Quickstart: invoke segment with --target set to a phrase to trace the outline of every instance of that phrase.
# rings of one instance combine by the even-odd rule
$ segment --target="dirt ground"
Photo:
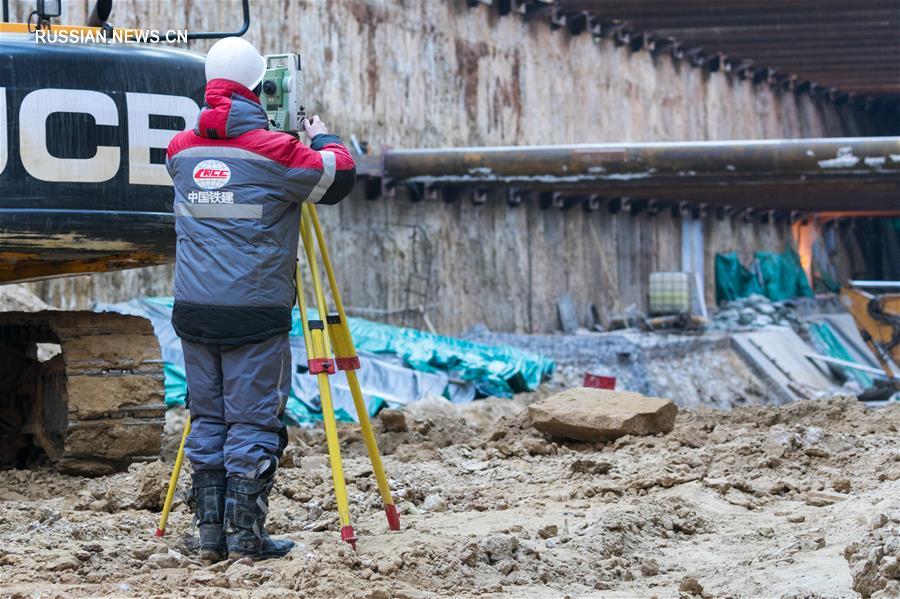
[[[423,405],[406,414],[407,432],[379,432],[386,464],[402,515],[402,531],[389,533],[357,429],[342,428],[352,513],[360,541],[356,553],[338,540],[330,477],[319,431],[295,433],[271,500],[270,528],[299,542],[288,558],[250,564],[245,560],[205,566],[190,551],[191,514],[179,499],[165,540],[153,538],[169,466],[162,462],[132,466],[130,472],[93,479],[64,476],[50,470],[0,471],[0,595],[7,597],[288,597],[626,597],[675,596],[854,597],[858,592],[897,596],[897,528],[900,517],[900,450],[896,443],[900,407],[870,409],[848,397],[776,407],[743,407],[730,412],[703,410],[679,413],[674,431],[666,436],[622,439],[607,445],[561,443],[545,439],[530,428],[523,401],[488,400],[459,411],[445,405]]]

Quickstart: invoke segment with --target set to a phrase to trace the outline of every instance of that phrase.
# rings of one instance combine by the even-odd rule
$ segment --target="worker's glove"
[[[305,131],[310,140],[314,139],[318,135],[328,133],[327,127],[321,120],[317,114],[313,116],[303,120],[302,124]]]

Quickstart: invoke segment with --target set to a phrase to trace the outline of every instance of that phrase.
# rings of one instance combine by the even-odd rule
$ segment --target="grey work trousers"
[[[287,333],[260,342],[236,346],[219,346],[194,343],[182,340],[192,429],[186,443],[185,451],[195,470],[226,470],[228,474],[256,478],[273,474],[286,442],[281,418],[291,387],[291,355]]]

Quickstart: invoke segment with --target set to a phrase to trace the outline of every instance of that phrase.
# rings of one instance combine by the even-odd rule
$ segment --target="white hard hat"
[[[264,75],[266,68],[266,61],[252,44],[240,37],[226,37],[215,43],[208,52],[205,67],[205,71],[207,82],[213,79],[221,78],[237,82],[252,90],[258,85]]]

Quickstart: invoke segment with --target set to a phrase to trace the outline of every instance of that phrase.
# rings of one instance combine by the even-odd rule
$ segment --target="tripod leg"
[[[328,377],[327,373],[321,373],[317,375],[320,392],[325,430],[336,501],[341,527],[340,531],[342,540],[349,543],[355,550],[357,538],[350,523],[349,503],[343,471],[336,422]]]
[[[301,238],[309,266],[319,319],[313,320],[303,318],[304,328],[304,335],[308,336],[308,363],[310,367],[310,374],[316,375],[320,393],[325,431],[337,507],[341,527],[340,531],[342,540],[349,543],[355,550],[357,538],[351,525],[348,497],[344,475],[330,384],[329,375],[334,373],[334,366],[327,328],[321,318],[326,312],[325,298],[321,283],[307,212],[303,210],[300,227]],[[301,309],[305,309],[305,304],[301,303]],[[298,276],[298,292],[300,283]]]
[[[302,207],[301,225],[300,227],[301,237],[309,266],[313,287],[314,296],[317,306],[319,322],[324,323],[325,317],[327,313],[327,305],[319,274],[318,263],[313,239],[311,229],[312,223],[307,209],[309,205],[305,204]],[[328,333],[324,328],[322,337],[324,344],[323,352],[324,352],[323,358],[331,359],[332,353],[332,349]]]
[[[311,337],[309,330],[307,308],[302,283],[302,277],[298,258],[295,270],[296,291],[298,302],[298,308],[301,320],[301,327],[304,339],[306,354],[308,358],[313,355],[313,351]]]
[[[368,452],[387,518],[390,530],[400,530],[399,514],[393,502],[391,492],[383,466],[380,454],[355,370],[346,370],[346,374],[354,403],[359,419],[364,442]]]
[[[186,441],[191,429],[191,422],[189,413],[184,426],[183,432],[172,473],[170,479],[166,497],[159,525],[154,536],[160,537],[164,536],[167,524],[168,517],[171,509],[176,488],[183,462]]]
[[[314,231],[323,263],[338,313],[337,318],[328,317],[328,327],[332,335],[338,367],[345,371],[360,424],[363,437],[371,462],[388,521],[390,530],[400,530],[399,515],[393,500],[361,389],[355,370],[359,367],[359,362],[353,341],[323,234],[314,205],[304,205],[306,216]]]

